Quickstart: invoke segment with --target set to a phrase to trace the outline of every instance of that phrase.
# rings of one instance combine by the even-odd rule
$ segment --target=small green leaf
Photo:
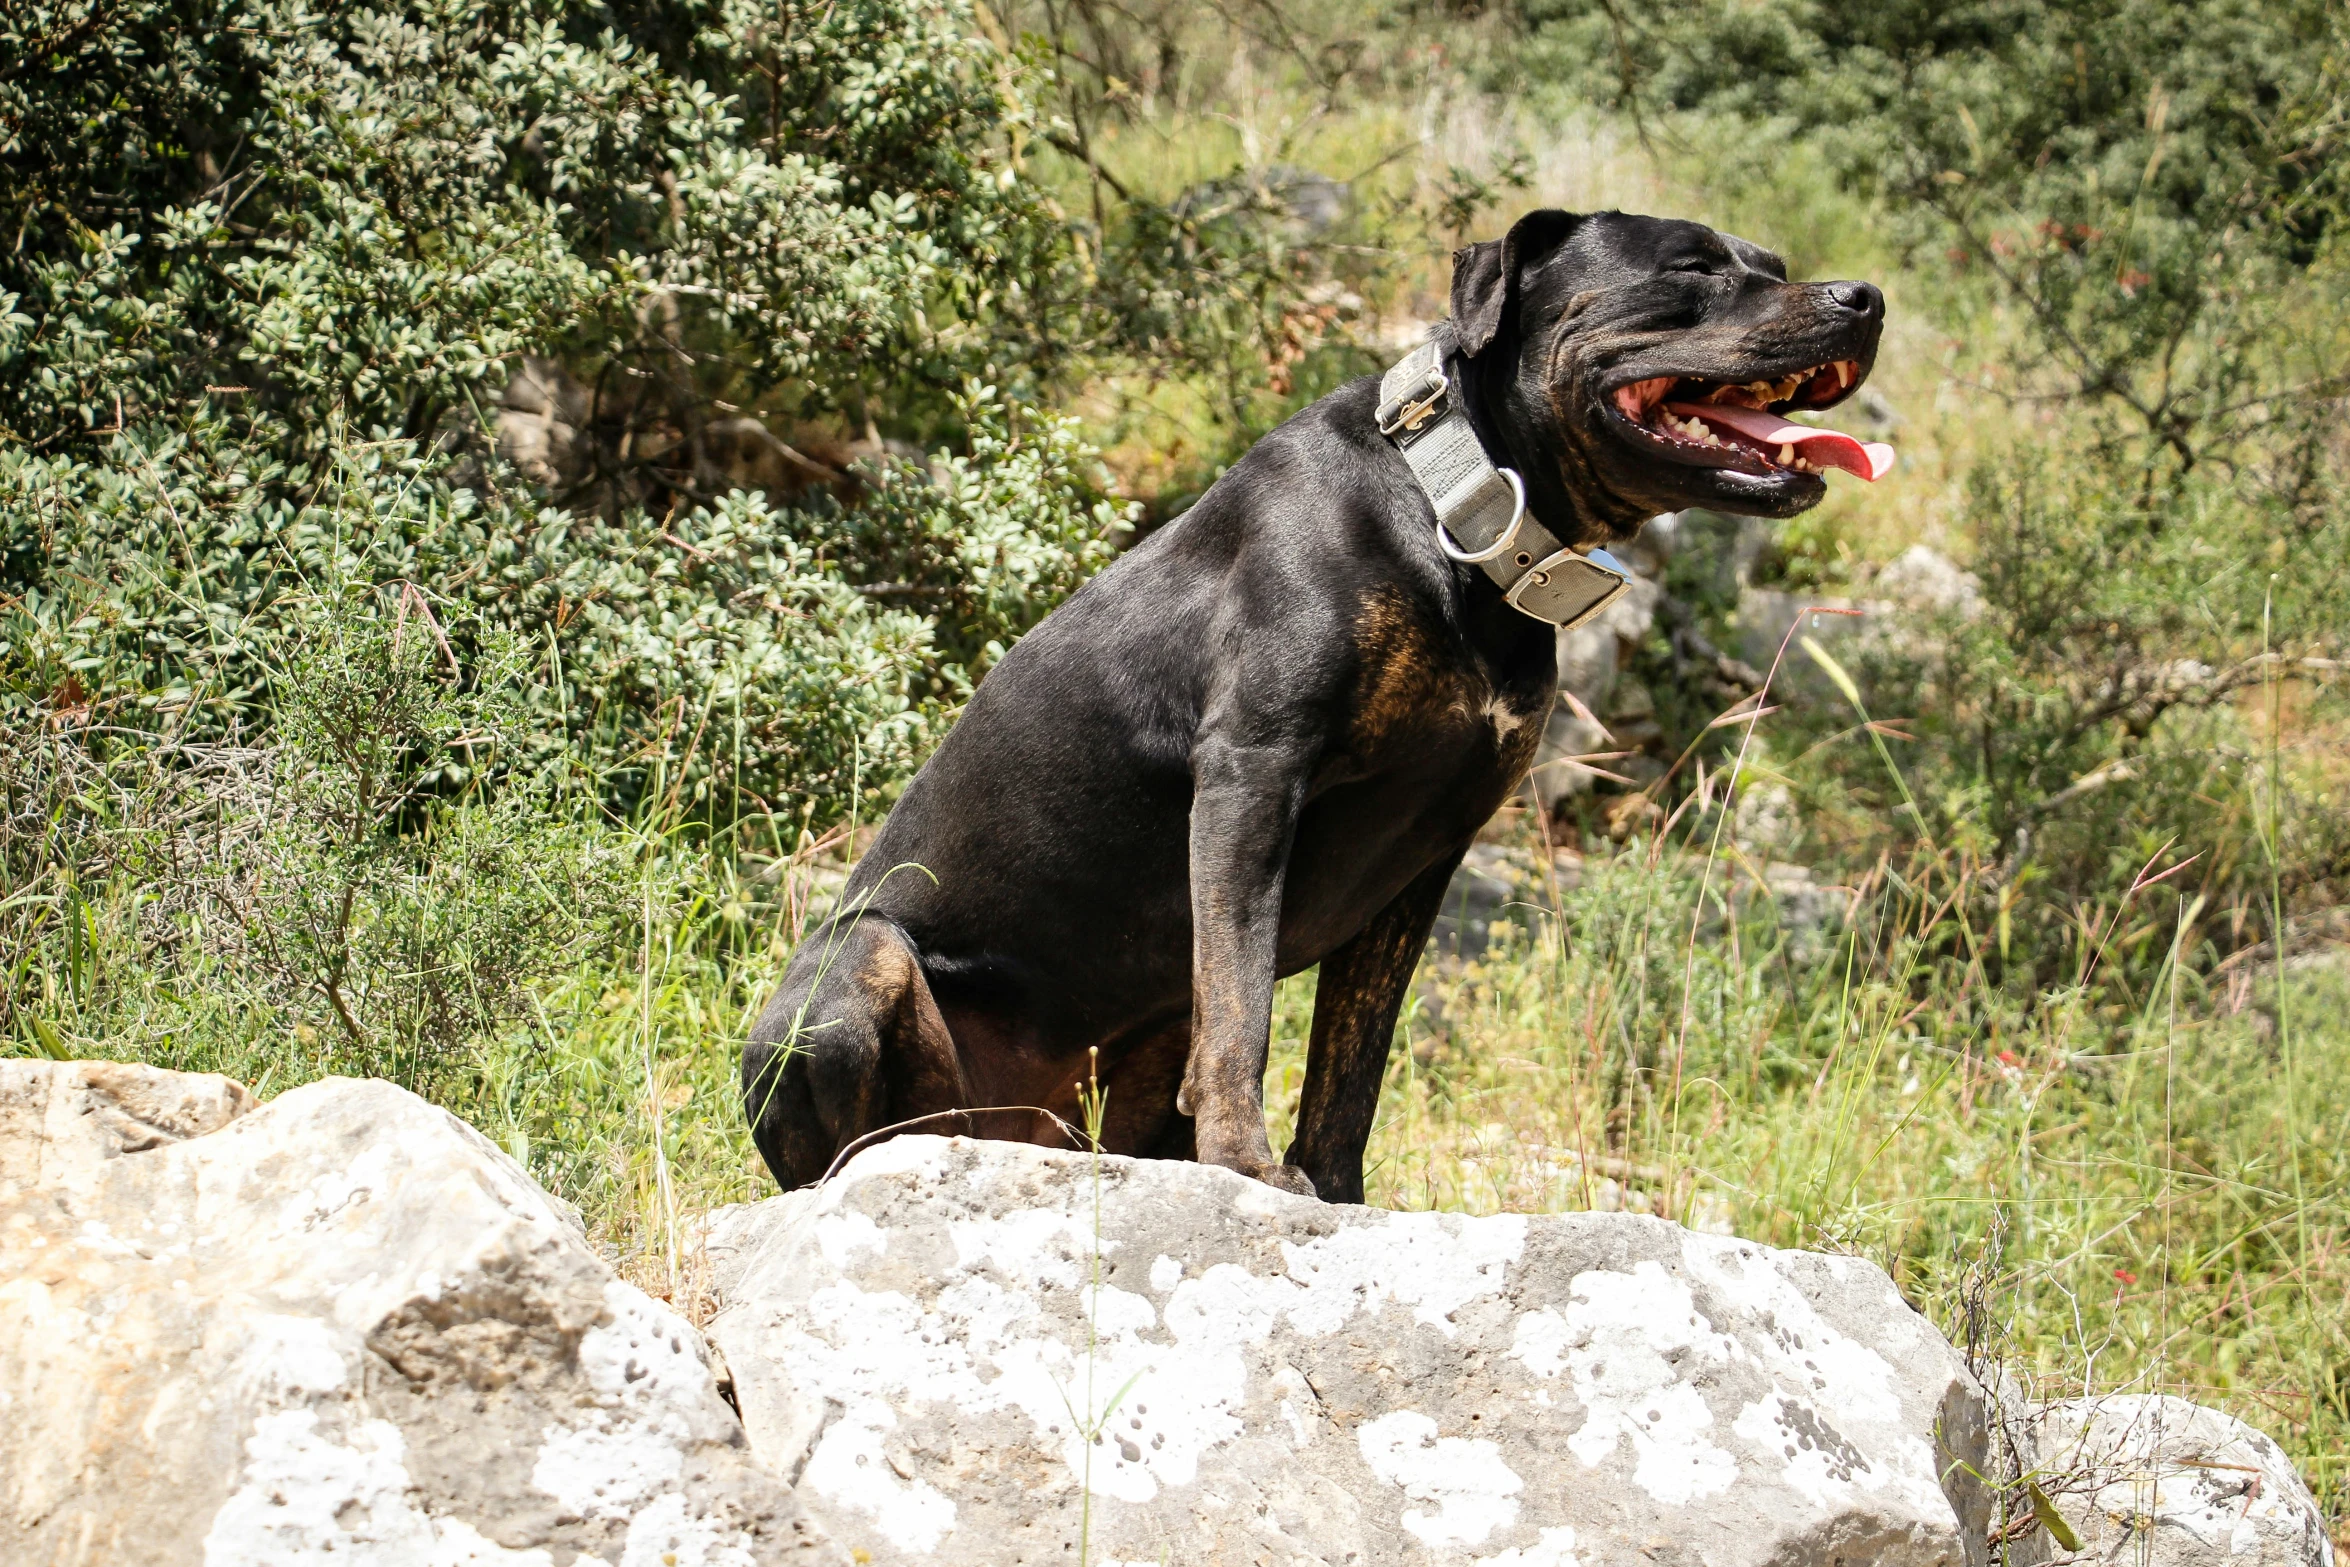
[[[1150,1368],[1146,1367],[1129,1376],[1106,1403],[1096,1421],[1097,1428],[1106,1424],[1139,1379]]]
[[[47,1055],[58,1062],[72,1060],[72,1053],[47,1021],[34,1016],[28,1020],[38,1043]]]
[[[2081,1550],[2082,1543],[2077,1533],[2063,1517],[2048,1496],[2035,1482],[2027,1480],[2026,1485],[2034,1516],[2061,1548],[2069,1552]]]

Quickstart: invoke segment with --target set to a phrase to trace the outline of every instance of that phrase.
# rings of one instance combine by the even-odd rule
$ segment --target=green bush
[[[1022,77],[972,35],[962,12],[913,0],[792,7],[449,3],[409,9],[149,3],[100,12],[81,2],[14,10],[0,25],[0,54],[44,64],[0,77],[0,214],[20,241],[0,262],[0,655],[61,665],[111,723],[145,720],[217,737],[265,726],[302,603],[326,581],[405,585],[538,649],[527,749],[572,748],[616,809],[643,805],[653,780],[715,810],[740,788],[799,827],[883,800],[989,658],[1102,560],[1120,520],[1074,433],[1027,405],[1051,365],[1013,278],[1054,273],[1066,236],[1017,169]],[[821,489],[790,502],[712,488],[704,428],[746,408],[768,423],[853,415],[963,447],[926,467],[873,454],[856,507]],[[582,383],[636,388],[618,412],[599,398],[575,444],[605,482],[583,506],[534,488],[497,457],[498,398],[526,354],[554,353]]]
[[[467,1070],[479,1050],[530,1020],[532,991],[584,950],[600,949],[626,911],[641,857],[587,802],[564,796],[562,771],[527,773],[515,765],[529,715],[521,684],[527,650],[403,586],[288,600],[288,663],[271,681],[284,694],[264,745],[78,728],[87,710],[0,739],[0,863],[14,892],[0,928],[22,939],[15,990],[37,1001],[14,1021],[29,1042],[60,1056],[131,1045],[153,1060],[202,1067],[244,1067],[240,1052],[299,1076],[340,1069],[434,1087]]]

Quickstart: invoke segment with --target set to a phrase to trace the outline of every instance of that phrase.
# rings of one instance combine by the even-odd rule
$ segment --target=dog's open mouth
[[[1665,456],[1690,464],[1765,473],[1775,471],[1818,473],[1834,467],[1873,482],[1890,471],[1896,456],[1890,444],[1863,441],[1839,431],[1794,422],[1784,415],[1837,402],[1861,379],[1861,367],[1853,360],[1835,360],[1776,378],[1737,383],[1694,377],[1661,376],[1632,382],[1614,389],[1614,409]]]

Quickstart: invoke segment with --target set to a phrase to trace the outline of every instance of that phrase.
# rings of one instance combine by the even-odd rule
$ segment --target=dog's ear
[[[1496,337],[1516,297],[1519,266],[1563,243],[1580,219],[1559,209],[1539,209],[1522,216],[1501,240],[1481,242],[1454,252],[1450,305],[1453,332],[1461,353],[1474,357]]]

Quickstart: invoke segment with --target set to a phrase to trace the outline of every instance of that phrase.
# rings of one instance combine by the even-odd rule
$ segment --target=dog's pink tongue
[[[1790,446],[1816,468],[1835,467],[1872,482],[1885,476],[1894,466],[1896,453],[1888,443],[1864,442],[1842,432],[1794,423],[1769,412],[1735,405],[1678,403],[1667,405],[1671,411],[1685,418],[1693,417],[1737,435],[1754,444],[1774,449]]]

